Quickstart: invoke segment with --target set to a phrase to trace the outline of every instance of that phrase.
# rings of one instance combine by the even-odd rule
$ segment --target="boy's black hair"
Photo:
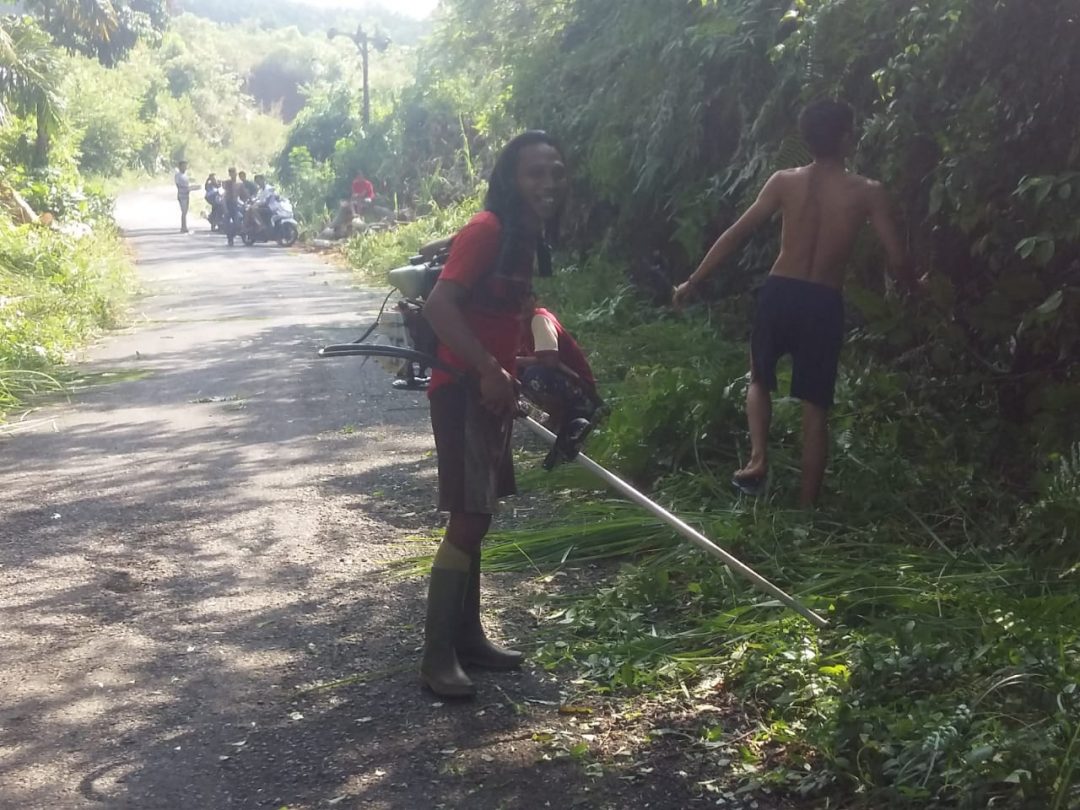
[[[522,244],[522,220],[524,213],[524,205],[517,186],[516,176],[520,153],[523,149],[536,144],[546,144],[557,150],[561,156],[565,154],[557,140],[542,130],[529,130],[514,137],[504,148],[498,157],[489,179],[489,183],[484,202],[484,209],[495,214],[498,218],[502,227],[501,245],[494,273],[500,274],[508,264],[523,259],[529,247]],[[552,264],[550,243],[558,237],[560,211],[553,218],[544,224],[544,229],[535,246],[539,275],[544,277],[552,275]]]
[[[845,135],[854,132],[854,109],[844,101],[829,99],[822,99],[813,102],[804,108],[799,117],[799,126],[800,132],[812,155],[816,158],[834,158],[843,157],[844,147],[843,140]]]

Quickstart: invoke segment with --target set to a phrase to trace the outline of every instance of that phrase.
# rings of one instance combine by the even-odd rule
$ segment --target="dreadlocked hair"
[[[484,209],[495,214],[500,221],[501,229],[500,247],[494,272],[499,275],[508,267],[536,256],[538,273],[542,277],[552,276],[552,258],[551,243],[558,239],[560,213],[546,223],[535,243],[530,245],[524,234],[524,205],[517,187],[516,174],[520,154],[523,149],[536,144],[545,144],[554,148],[562,155],[563,151],[556,139],[541,130],[529,130],[514,137],[504,148],[497,159],[489,179],[489,183],[484,202]]]

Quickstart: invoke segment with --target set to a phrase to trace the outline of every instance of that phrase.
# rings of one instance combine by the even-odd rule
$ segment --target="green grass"
[[[76,237],[38,226],[15,226],[0,216],[0,414],[19,406],[28,396],[64,387],[55,372],[71,351],[83,345],[100,330],[115,326],[132,281],[131,265],[120,239],[109,224],[97,223],[92,234]]]
[[[962,408],[942,408],[935,391],[915,388],[856,344],[847,350],[833,421],[833,449],[823,505],[812,513],[793,509],[798,477],[800,411],[796,402],[777,400],[772,431],[773,489],[768,499],[740,499],[728,485],[729,474],[745,456],[746,301],[732,301],[679,316],[649,307],[629,287],[617,262],[595,260],[542,284],[542,296],[586,346],[613,414],[589,442],[589,455],[633,481],[755,569],[829,618],[833,627],[820,633],[633,506],[612,498],[579,471],[523,474],[523,487],[545,504],[545,520],[493,533],[485,545],[485,569],[544,573],[603,559],[615,561],[585,593],[551,592],[541,603],[540,664],[569,674],[583,688],[609,694],[690,689],[719,680],[760,714],[760,727],[740,748],[742,781],[845,805],[899,808],[1067,808],[1080,806],[1074,775],[1080,750],[1080,551],[1075,532],[1080,504],[1080,448],[1064,448],[1046,464],[1038,493],[1015,491],[980,451],[986,426]],[[722,738],[724,731],[702,727],[702,744]],[[417,558],[407,570],[420,574],[430,558]],[[731,768],[717,760],[718,777]]]
[[[674,690],[719,678],[760,710],[763,721],[747,753],[759,766],[747,781],[814,795],[865,796],[869,806],[910,807],[1070,807],[1075,756],[1080,664],[1080,600],[1075,573],[1034,569],[1020,554],[989,555],[975,547],[943,548],[901,512],[861,520],[827,509],[813,515],[729,498],[707,511],[679,510],[720,544],[831,620],[832,628],[819,632],[630,505],[605,499],[572,506],[544,525],[495,534],[484,549],[486,569],[545,572],[595,559],[619,557],[627,562],[586,593],[552,593],[540,604],[543,643],[536,658],[547,668],[568,670],[600,693]],[[780,759],[765,752],[783,748]]]
[[[346,258],[366,282],[383,284],[389,270],[402,265],[423,245],[431,241],[454,234],[480,209],[480,199],[470,198],[455,205],[442,208],[436,206],[431,214],[415,221],[403,224],[391,230],[356,236],[349,240],[343,248]]]

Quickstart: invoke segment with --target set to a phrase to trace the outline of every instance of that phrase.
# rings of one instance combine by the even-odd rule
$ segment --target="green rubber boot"
[[[524,659],[524,654],[518,651],[503,647],[490,641],[484,632],[480,616],[480,552],[472,554],[468,576],[468,586],[465,593],[461,627],[457,641],[457,656],[461,663],[496,670],[510,670],[520,667]]]
[[[462,669],[454,646],[462,623],[463,604],[470,577],[469,572],[437,567],[432,567],[429,585],[424,647],[420,673],[422,682],[437,695],[445,697],[473,697],[476,692],[475,686]]]

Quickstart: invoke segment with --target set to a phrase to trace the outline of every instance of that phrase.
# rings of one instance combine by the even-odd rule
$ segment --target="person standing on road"
[[[691,298],[700,283],[726,260],[754,230],[780,212],[782,219],[781,249],[768,277],[758,292],[751,337],[751,379],[746,399],[751,443],[750,463],[733,474],[732,484],[747,494],[756,495],[763,489],[767,473],[767,440],[771,416],[771,392],[777,388],[776,368],[779,357],[791,353],[793,364],[791,395],[803,401],[803,438],[800,505],[809,508],[817,499],[825,473],[828,437],[827,416],[833,397],[844,333],[844,307],[842,293],[845,265],[862,226],[868,221],[885,249],[890,272],[907,291],[916,292],[920,286],[912,270],[883,185],[846,170],[845,161],[855,147],[854,112],[847,103],[822,99],[803,109],[798,125],[814,161],[807,166],[779,171],[767,181],[754,204],[719,237],[690,277],[674,291],[674,305],[680,306]]]
[[[191,186],[190,180],[187,173],[188,165],[187,161],[179,160],[177,170],[174,176],[181,216],[181,224],[180,233],[189,233],[187,225],[187,217],[189,206]]]
[[[551,254],[545,238],[555,234],[567,190],[567,173],[561,150],[549,134],[531,130],[515,137],[500,154],[490,177],[484,208],[454,237],[448,259],[422,312],[439,339],[437,354],[442,363],[461,372],[460,378],[440,369],[432,369],[428,395],[438,460],[439,508],[450,513],[445,537],[436,551],[429,584],[421,681],[440,696],[465,697],[475,695],[475,686],[463,670],[462,663],[496,669],[519,667],[524,655],[495,644],[486,638],[480,619],[480,573],[481,543],[488,531],[499,498],[516,492],[510,447],[512,424],[518,402],[514,369],[522,335],[523,304],[532,291],[533,266],[538,263],[540,275],[551,273]]]
[[[228,172],[228,177],[223,183],[225,199],[225,226],[228,246],[234,246],[235,237],[240,226],[242,216],[240,210],[241,201],[247,198],[246,190],[234,167],[229,167]]]

